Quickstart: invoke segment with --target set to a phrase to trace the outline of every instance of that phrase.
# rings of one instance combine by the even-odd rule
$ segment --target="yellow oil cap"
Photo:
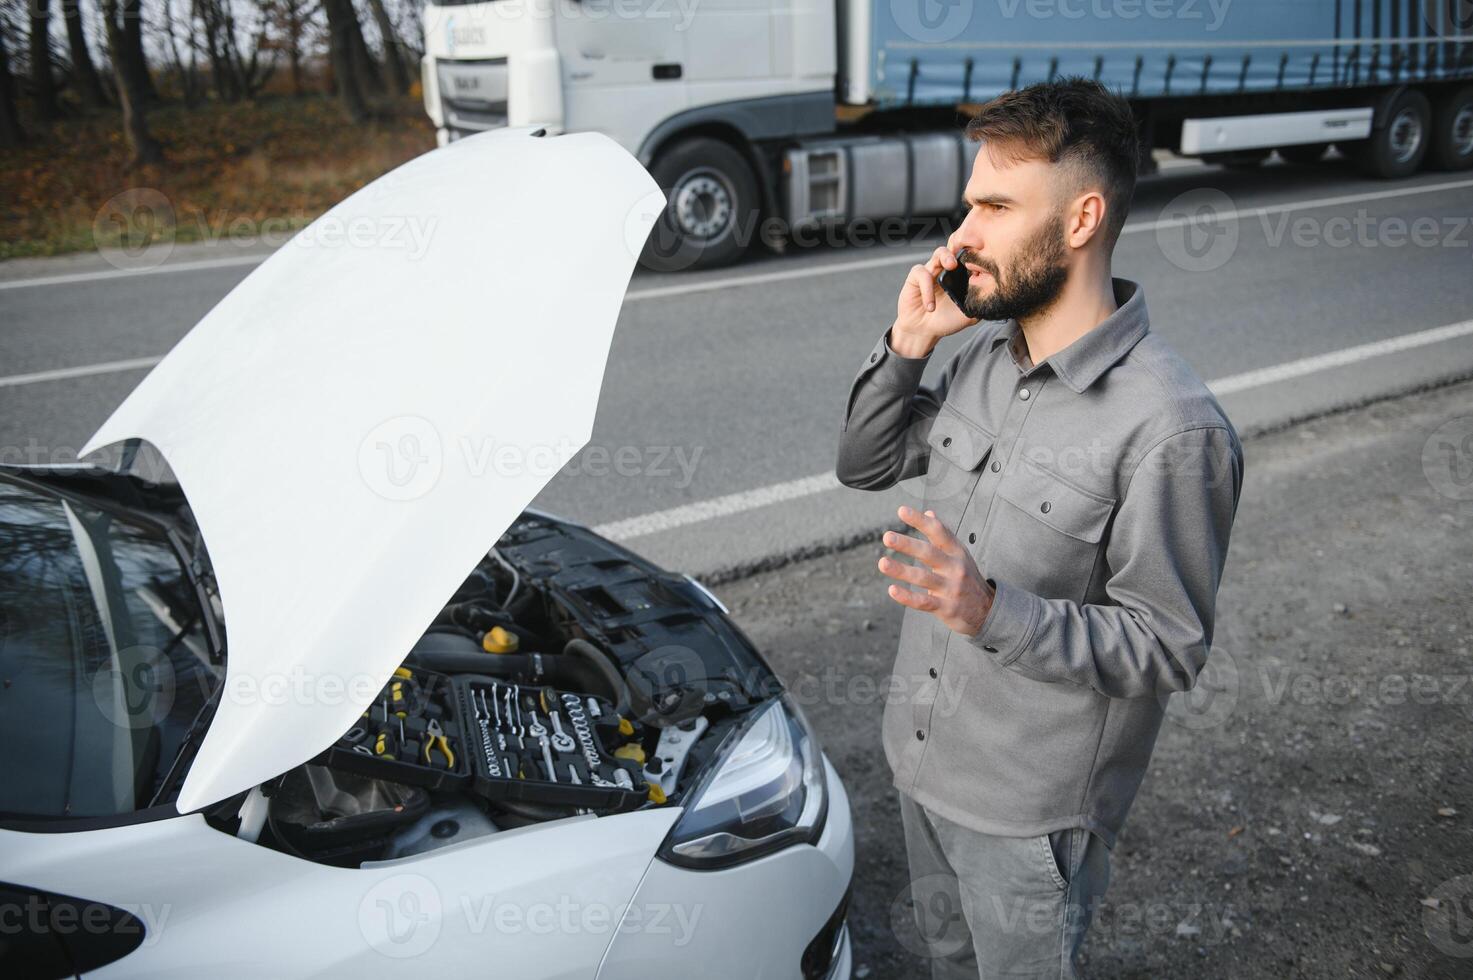
[[[664,804],[667,799],[666,795],[661,787],[657,784],[651,783],[648,788],[648,797],[650,801],[656,804]]]
[[[483,636],[482,645],[485,651],[491,653],[511,653],[517,651],[519,644],[519,637],[500,626],[495,626]]]
[[[618,725],[618,729],[621,735],[629,736],[634,734],[634,729],[632,724],[626,719],[620,716]]]
[[[646,755],[642,746],[634,742],[630,742],[617,748],[614,752],[615,757],[634,761],[642,765],[646,759]]]

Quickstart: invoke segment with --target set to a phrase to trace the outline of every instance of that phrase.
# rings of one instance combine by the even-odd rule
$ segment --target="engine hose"
[[[421,668],[442,673],[474,673],[500,677],[511,676],[534,677],[532,654],[490,654],[482,652],[434,651],[411,652],[409,659]],[[543,668],[555,669],[555,665],[548,662],[553,659],[542,655]]]
[[[580,660],[593,668],[605,681],[616,702],[616,711],[622,716],[628,716],[630,705],[630,696],[626,682],[615,666],[606,655],[590,642],[579,638],[572,638],[564,645],[563,652],[565,656],[577,656]]]

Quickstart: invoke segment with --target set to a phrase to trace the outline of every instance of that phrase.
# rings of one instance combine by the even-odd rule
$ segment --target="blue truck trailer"
[[[1234,167],[1256,166],[1274,152],[1296,164],[1319,160],[1332,144],[1370,174],[1396,180],[1428,167],[1455,170],[1473,166],[1473,0],[549,0],[433,0],[425,10],[424,98],[442,143],[502,125],[605,132],[639,156],[666,192],[668,205],[646,247],[644,264],[667,270],[735,261],[756,239],[780,247],[837,229],[846,237],[881,233],[915,218],[954,216],[978,146],[962,137],[962,125],[980,103],[1010,89],[1065,75],[1095,78],[1131,101],[1143,141],[1143,170],[1155,166],[1149,150],[1162,148]]]

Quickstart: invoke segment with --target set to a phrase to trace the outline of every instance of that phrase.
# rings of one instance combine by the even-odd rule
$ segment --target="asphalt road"
[[[860,361],[889,322],[907,266],[943,240],[935,231],[893,245],[823,244],[708,273],[634,277],[610,355],[592,447],[553,480],[536,504],[597,527],[660,562],[711,578],[854,540],[887,523],[903,490],[868,495],[836,486],[830,477],[845,394]],[[1473,373],[1473,176],[1429,173],[1399,184],[1367,181],[1342,166],[1266,168],[1247,174],[1186,165],[1143,183],[1116,255],[1116,273],[1143,282],[1154,325],[1218,391],[1234,423],[1246,434],[1337,408]],[[263,251],[226,244],[177,249],[164,266],[145,275],[121,275],[95,255],[0,264],[0,460],[67,460],[158,357],[247,272]],[[932,357],[934,371],[959,340]]]

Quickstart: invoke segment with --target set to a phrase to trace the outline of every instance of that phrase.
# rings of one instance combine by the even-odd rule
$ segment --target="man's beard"
[[[961,262],[982,268],[991,275],[996,285],[991,294],[980,297],[970,287],[962,310],[968,317],[990,321],[1021,320],[1044,311],[1058,298],[1068,278],[1062,215],[1055,215],[1032,236],[1019,245],[1004,277],[993,260],[964,248],[957,255]]]

